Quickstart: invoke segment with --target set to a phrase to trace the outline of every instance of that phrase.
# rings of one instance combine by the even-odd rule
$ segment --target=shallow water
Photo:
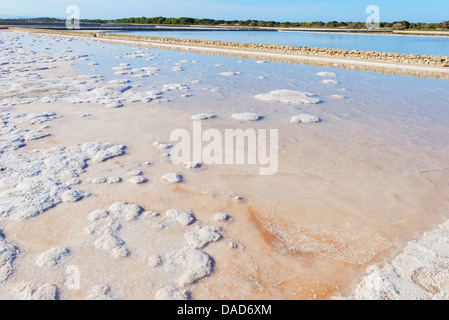
[[[99,140],[113,141],[127,146],[127,154],[104,168],[92,166],[83,178],[106,174],[121,174],[122,165],[146,161],[155,162],[145,173],[151,182],[138,186],[120,185],[83,186],[97,196],[76,203],[59,206],[31,221],[26,227],[3,221],[2,227],[16,235],[26,245],[40,247],[63,240],[79,244],[83,239],[77,233],[86,222],[78,215],[70,227],[50,226],[55,216],[68,221],[71,212],[87,213],[116,201],[135,203],[158,210],[180,207],[192,209],[199,218],[210,219],[210,212],[229,211],[234,222],[226,228],[226,236],[245,245],[244,253],[230,253],[221,245],[206,248],[216,262],[216,272],[194,289],[195,298],[233,298],[237,299],[274,298],[328,298],[334,294],[348,294],[367,265],[384,261],[411,239],[418,238],[423,233],[449,217],[448,190],[449,131],[448,82],[440,79],[429,79],[272,62],[260,64],[254,60],[109,44],[86,40],[70,41],[62,37],[60,42],[52,44],[52,52],[60,53],[69,46],[74,53],[90,53],[89,61],[78,62],[71,73],[104,75],[105,80],[128,79],[141,91],[160,90],[165,83],[180,83],[189,86],[192,97],[181,98],[182,91],[164,92],[168,102],[128,103],[123,108],[109,109],[93,104],[65,104],[16,106],[18,112],[54,111],[64,116],[51,123],[52,138],[29,143],[29,148],[47,148],[53,145],[69,145]],[[229,129],[279,129],[279,171],[274,176],[259,176],[259,166],[243,165],[211,165],[199,171],[189,171],[160,160],[159,153],[151,144],[155,141],[168,141],[172,130],[182,128],[192,131],[191,114],[213,112],[218,117],[202,122],[204,128]],[[104,272],[104,276],[122,297],[145,297],[145,288],[137,287],[140,279],[151,277],[148,270],[141,271],[143,275],[129,273],[129,265],[121,261],[115,272],[101,254],[89,257],[90,253],[85,247],[76,259],[81,265],[87,261]],[[253,96],[279,89],[313,92],[322,100],[322,104],[297,106],[256,100]],[[156,67],[160,69],[155,75],[140,80],[129,75],[117,76],[111,68],[127,62],[131,68]],[[177,187],[159,186],[158,177],[174,170],[185,175],[185,181]],[[136,246],[132,252],[150,248],[153,240],[145,238],[145,231],[134,227],[123,236],[146,245]],[[249,123],[236,122],[229,117],[235,112],[254,112],[265,116],[261,121]],[[292,125],[289,118],[302,113],[312,114],[322,119],[321,123]],[[33,36],[26,36],[22,42],[23,47],[38,51],[43,49],[53,37],[41,37],[42,43],[32,43]],[[323,78],[315,74],[321,71],[336,72],[338,85],[323,84]],[[158,55],[152,60],[127,57],[123,54],[137,51],[150,52]],[[140,269],[143,253],[129,260],[136,270]],[[184,71],[176,72],[171,69],[181,60]],[[29,267],[21,261],[21,276],[25,277]],[[233,193],[245,198],[237,202],[228,196]],[[221,72],[242,72],[238,75],[226,77]],[[92,117],[84,119],[79,115],[92,112]],[[333,99],[334,94],[344,95],[346,99]],[[48,229],[43,236],[40,231],[44,225]],[[53,229],[68,231],[52,234]],[[99,65],[89,66],[95,60]]]
[[[449,56],[449,37],[443,37],[408,36],[363,34],[337,33],[310,32],[272,31],[185,31],[181,30],[169,31],[154,30],[156,31],[125,31],[120,33],[126,34],[150,36],[223,41],[270,44],[307,47],[330,48],[336,49],[359,50],[413,54],[435,55],[442,56]]]

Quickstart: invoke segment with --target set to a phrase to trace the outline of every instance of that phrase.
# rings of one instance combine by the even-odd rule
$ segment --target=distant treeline
[[[324,22],[320,21],[310,22],[283,22],[256,20],[225,20],[201,19],[186,17],[175,18],[159,17],[154,17],[150,18],[144,17],[132,17],[113,20],[93,19],[83,19],[79,22],[86,23],[109,24],[138,24],[161,25],[186,25],[209,26],[233,26],[256,27],[263,27],[286,28],[294,27],[301,28],[330,28],[353,29],[366,29],[366,22],[340,22],[336,21]],[[381,22],[379,28],[397,30],[449,30],[449,21],[445,21],[440,23],[414,23],[406,21],[398,21],[394,22]],[[66,21],[61,19],[43,17],[45,18],[15,19],[0,19],[1,22],[48,23],[61,23]]]
[[[345,22],[331,21],[326,23],[321,21],[309,22],[283,22],[256,20],[225,20],[201,19],[186,17],[175,18],[157,17],[150,18],[142,17],[132,17],[130,18],[125,18],[112,21],[114,23],[145,24],[172,25],[197,25],[220,26],[238,26],[261,27],[272,27],[287,28],[291,27],[308,28],[336,28],[359,29],[366,29],[366,22]],[[380,22],[380,28],[400,30],[413,29],[435,30],[444,29],[449,29],[449,20],[441,23],[413,23],[406,21],[399,21],[395,22]]]

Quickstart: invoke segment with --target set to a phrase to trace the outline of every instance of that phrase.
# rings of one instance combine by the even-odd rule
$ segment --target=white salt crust
[[[267,94],[260,94],[255,96],[255,98],[261,100],[269,102],[274,102],[281,103],[302,105],[303,104],[317,104],[321,103],[321,100],[317,98],[314,98],[314,94],[307,92],[288,90],[283,89],[279,90],[272,91]]]

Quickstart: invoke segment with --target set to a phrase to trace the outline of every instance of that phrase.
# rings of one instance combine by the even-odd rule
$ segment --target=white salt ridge
[[[191,117],[194,120],[204,120],[212,118],[215,118],[216,116],[215,114],[209,113],[199,113],[201,114],[196,114]]]
[[[321,100],[317,98],[314,98],[314,94],[307,92],[288,90],[282,89],[284,90],[278,90],[272,91],[267,94],[259,94],[255,96],[255,98],[264,101],[281,103],[294,104],[302,105],[303,104],[317,104],[321,103]]]
[[[330,79],[327,79],[323,80],[323,83],[326,84],[338,84],[339,82],[335,80]]]
[[[409,242],[404,251],[397,256],[392,262],[386,264],[381,268],[371,265],[368,269],[369,274],[362,279],[355,290],[355,295],[350,298],[366,300],[449,300],[449,220],[437,229],[426,233],[421,239]]]
[[[246,112],[244,113],[238,113],[232,114],[231,118],[238,121],[257,121],[263,117],[259,114]]]
[[[317,117],[312,115],[306,114],[300,114],[302,115],[292,117],[290,122],[294,124],[301,123],[315,123],[320,122],[320,119]]]
[[[336,94],[332,95],[333,98],[338,99],[343,99],[346,97],[343,95],[339,95]]]
[[[41,267],[53,267],[64,262],[68,257],[70,253],[69,249],[65,247],[53,247],[48,249],[39,255],[36,260],[36,264]]]

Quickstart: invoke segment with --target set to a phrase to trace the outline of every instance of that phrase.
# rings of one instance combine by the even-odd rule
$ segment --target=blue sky
[[[368,0],[277,0],[273,1],[261,0],[125,0],[20,0],[14,1],[0,0],[0,17],[5,15],[66,17],[65,10],[68,5],[75,5],[79,6],[82,18],[98,18],[109,19],[134,16],[161,16],[174,17],[187,16],[199,18],[207,18],[233,20],[250,19],[284,21],[328,21],[332,20],[343,21],[365,21],[367,17],[365,10],[368,5],[377,5],[380,9],[381,21],[409,20],[415,22],[438,22],[449,20],[449,0]]]

